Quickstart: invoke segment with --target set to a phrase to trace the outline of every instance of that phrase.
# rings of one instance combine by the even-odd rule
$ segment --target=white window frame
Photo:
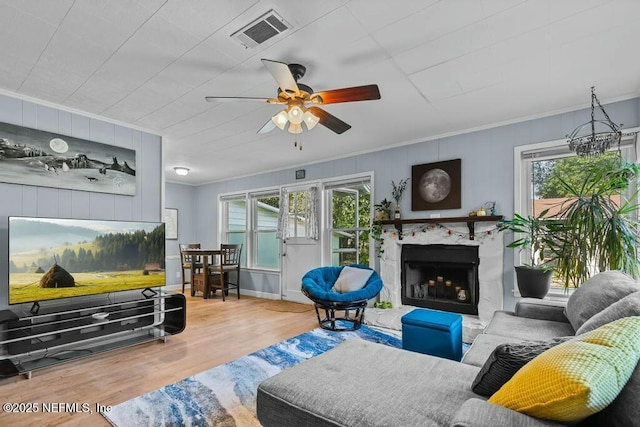
[[[245,269],[273,272],[280,272],[280,265],[274,268],[257,266],[257,240],[259,232],[267,230],[257,230],[257,199],[263,197],[280,196],[280,187],[271,187],[267,188],[221,194],[218,197],[219,227],[218,240],[222,243],[228,243],[227,237],[229,232],[228,227],[228,211],[225,207],[225,203],[234,200],[243,200],[246,205],[245,232],[245,241],[243,245],[243,253],[245,254],[246,264],[240,266]]]
[[[525,167],[531,161],[523,156],[535,153],[547,153],[555,149],[562,151],[565,147],[568,154],[567,138],[519,146],[514,147],[514,212],[524,216],[530,215],[528,201],[532,199],[530,182],[531,180],[530,168]],[[623,141],[627,138],[635,138],[635,142],[631,152],[631,157],[636,157],[632,161],[637,162],[640,157],[640,145],[637,134],[640,132],[640,127],[623,130]],[[573,291],[571,288],[566,291],[553,287],[547,295],[550,299],[567,299]],[[517,266],[525,262],[526,256],[525,251],[514,250],[514,265]],[[512,291],[514,296],[519,298],[520,296],[514,274],[514,281],[512,284]],[[618,149],[614,146],[612,150]]]
[[[235,199],[244,199],[247,204],[247,218],[245,244],[242,251],[246,253],[247,265],[241,268],[250,270],[281,273],[282,264],[276,269],[256,267],[254,253],[257,258],[254,238],[255,234],[255,223],[253,219],[253,213],[255,209],[251,200],[251,194],[262,194],[273,191],[281,197],[281,190],[285,187],[289,192],[306,189],[313,185],[321,189],[320,204],[321,215],[320,222],[320,237],[322,265],[331,265],[332,254],[331,241],[331,228],[327,223],[330,219],[329,213],[330,205],[327,201],[325,188],[334,186],[340,183],[353,183],[359,180],[368,179],[371,187],[370,219],[373,215],[375,195],[374,186],[375,178],[373,171],[324,179],[285,184],[275,187],[269,187],[218,194],[218,241],[222,243],[226,242],[228,218],[224,206],[224,202]],[[369,266],[375,268],[375,252],[373,239],[369,235]],[[309,241],[306,237],[293,238],[302,243]]]
[[[277,232],[277,218],[275,228],[258,230],[258,199],[268,197],[277,197],[280,199],[281,195],[279,189],[272,189],[270,190],[266,190],[249,192],[247,196],[250,202],[248,209],[251,213],[250,220],[248,217],[248,222],[251,223],[251,228],[247,233],[251,232],[251,239],[246,239],[252,243],[249,245],[251,252],[246,252],[251,254],[251,258],[249,263],[249,257],[247,257],[247,264],[253,269],[273,271],[280,271],[280,249],[278,255],[278,267],[267,267],[258,265],[258,243],[260,233],[273,232],[273,233]]]
[[[341,185],[347,186],[353,184],[366,180],[368,180],[371,187],[370,196],[370,207],[369,218],[372,218],[374,210],[374,172],[370,172],[362,174],[356,174],[328,179],[323,181],[323,195],[325,211],[323,226],[323,256],[325,265],[332,265],[333,254],[332,241],[333,224],[332,223],[333,218],[332,215],[331,190],[339,190]],[[375,265],[375,248],[373,240],[369,235],[369,266],[373,268]],[[364,228],[357,227],[352,230],[361,231]]]

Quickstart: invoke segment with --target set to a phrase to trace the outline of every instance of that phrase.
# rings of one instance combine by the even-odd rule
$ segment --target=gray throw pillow
[[[488,397],[492,396],[497,391],[523,366],[545,351],[559,344],[574,338],[572,335],[567,337],[559,337],[546,341],[527,341],[520,343],[509,343],[498,345],[489,357],[477,375],[472,385],[472,390],[477,394]]]
[[[614,303],[589,319],[576,331],[576,336],[590,331],[596,329],[601,326],[624,317],[635,316],[640,316],[640,291],[631,294]]]
[[[595,275],[585,282],[569,297],[565,311],[566,316],[572,326],[576,331],[580,329],[583,324],[592,317],[611,305],[632,293],[640,290],[640,285],[627,275],[619,271],[606,271]]]

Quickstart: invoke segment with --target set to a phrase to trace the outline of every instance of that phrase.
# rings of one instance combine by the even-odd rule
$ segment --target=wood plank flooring
[[[187,326],[185,331],[179,335],[169,336],[165,344],[160,341],[143,344],[61,364],[56,366],[34,372],[31,380],[20,376],[0,381],[0,403],[14,402],[23,403],[87,403],[94,413],[51,413],[9,414],[0,409],[0,426],[107,426],[111,425],[96,411],[96,405],[114,405],[203,371],[314,328],[318,326],[315,311],[311,310],[300,313],[271,311],[265,308],[267,300],[242,296],[238,301],[232,293],[226,302],[222,302],[220,296],[205,300],[200,297],[187,297]]]

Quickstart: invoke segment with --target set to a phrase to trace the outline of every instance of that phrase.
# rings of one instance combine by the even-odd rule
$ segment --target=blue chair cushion
[[[362,289],[357,290],[344,293],[339,293],[332,290],[334,284],[338,278],[344,266],[329,266],[327,267],[321,267],[311,270],[304,275],[302,279],[302,287],[311,297],[319,300],[335,302],[342,302],[346,303],[363,300],[367,300],[373,298],[382,290],[383,284],[381,279],[374,269],[371,276]],[[358,264],[353,264],[349,266],[351,267],[373,270],[370,267]]]

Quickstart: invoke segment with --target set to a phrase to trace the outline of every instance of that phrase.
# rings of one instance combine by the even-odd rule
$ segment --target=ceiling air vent
[[[277,13],[273,10],[270,10],[260,17],[232,34],[231,37],[239,41],[246,48],[252,48],[261,44],[275,36],[291,28],[291,26]]]

